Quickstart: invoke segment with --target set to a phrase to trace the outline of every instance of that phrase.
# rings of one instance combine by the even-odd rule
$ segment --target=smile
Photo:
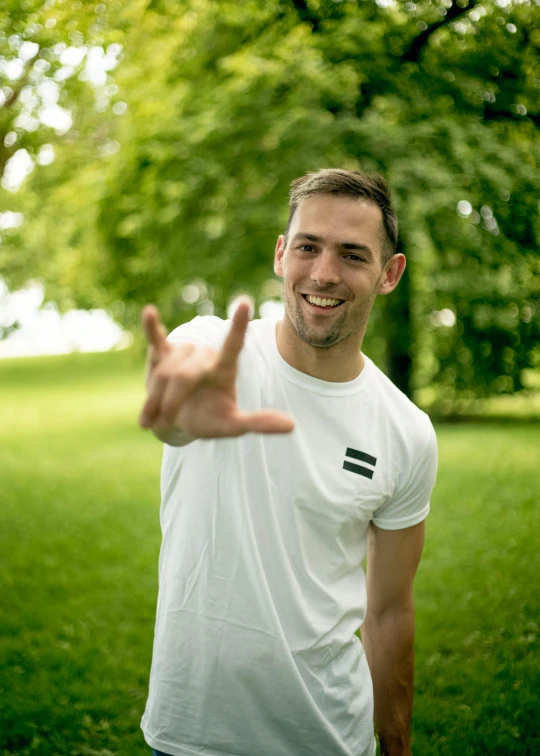
[[[310,295],[302,294],[303,298],[311,305],[318,309],[332,309],[337,307],[343,304],[343,300],[332,298],[327,298]]]

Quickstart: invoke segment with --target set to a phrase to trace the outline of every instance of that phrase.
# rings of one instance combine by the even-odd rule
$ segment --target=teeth
[[[341,300],[336,299],[324,298],[317,297],[306,295],[307,301],[318,306],[327,307],[332,307],[336,306],[341,303]]]

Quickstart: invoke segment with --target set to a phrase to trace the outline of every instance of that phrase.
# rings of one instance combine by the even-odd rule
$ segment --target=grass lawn
[[[81,355],[0,361],[0,756],[150,756],[139,728],[147,691],[157,587],[157,562],[160,538],[158,517],[160,444],[136,426],[136,418],[143,396],[143,364],[128,351],[103,355]],[[428,540],[416,583],[417,631],[416,699],[414,729],[415,756],[465,756],[476,754],[533,756],[540,753],[539,712],[540,658],[538,653],[539,589],[540,427],[534,423],[492,423],[438,426],[441,471],[428,522]]]

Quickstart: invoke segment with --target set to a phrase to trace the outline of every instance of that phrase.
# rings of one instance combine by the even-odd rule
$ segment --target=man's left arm
[[[368,541],[367,574],[367,615],[361,630],[362,640],[372,676],[374,691],[375,725],[379,736],[382,756],[411,756],[410,736],[413,700],[414,666],[414,620],[413,581],[423,550],[425,529],[424,521],[414,526],[398,530],[385,530],[371,523]]]

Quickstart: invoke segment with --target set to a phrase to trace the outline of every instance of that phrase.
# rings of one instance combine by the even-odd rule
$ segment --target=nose
[[[336,285],[340,283],[339,261],[339,257],[333,254],[331,250],[322,250],[315,258],[312,263],[310,274],[311,280],[316,283],[320,287],[331,285]]]

